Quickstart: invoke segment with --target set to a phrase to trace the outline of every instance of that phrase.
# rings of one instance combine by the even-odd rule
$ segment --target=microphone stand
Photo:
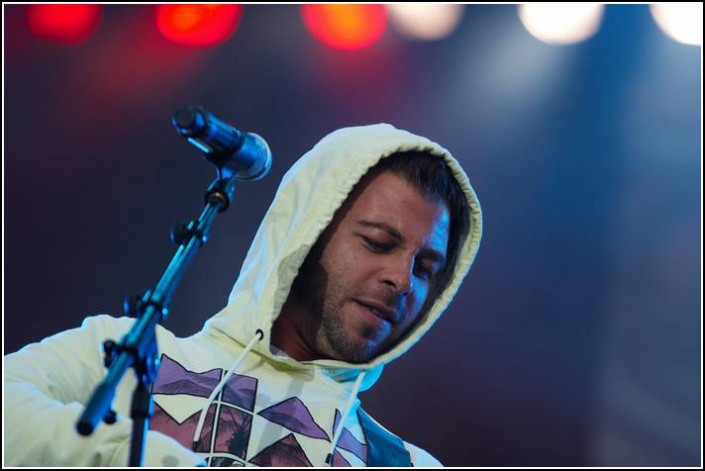
[[[93,394],[76,426],[81,435],[90,435],[101,420],[112,425],[116,420],[116,415],[111,406],[118,384],[131,366],[134,370],[138,383],[132,397],[131,416],[133,423],[129,463],[131,467],[142,466],[144,442],[153,412],[151,391],[159,365],[158,351],[155,332],[156,325],[166,318],[173,293],[186,268],[195,256],[199,248],[207,241],[212,223],[218,213],[228,208],[235,192],[235,175],[219,166],[217,176],[205,193],[206,205],[198,220],[176,226],[172,232],[172,239],[179,247],[155,289],[146,291],[141,298],[130,298],[125,301],[125,310],[128,316],[135,317],[136,321],[118,344],[111,339],[104,342],[104,363],[108,371],[105,380],[95,388]]]

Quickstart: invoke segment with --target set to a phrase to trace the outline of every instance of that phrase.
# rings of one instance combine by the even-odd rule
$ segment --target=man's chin
[[[380,343],[378,339],[371,339],[364,334],[372,334],[369,329],[356,325],[351,325],[341,326],[336,325],[335,328],[323,330],[324,334],[320,344],[322,348],[322,352],[329,358],[356,364],[366,363],[372,359],[378,352]]]
[[[368,341],[363,339],[357,339],[348,342],[343,346],[338,346],[336,353],[337,359],[355,364],[359,364],[366,363],[373,359],[377,352],[376,344],[372,344]]]

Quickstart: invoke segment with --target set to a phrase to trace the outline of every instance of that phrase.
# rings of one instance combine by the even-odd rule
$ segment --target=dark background
[[[178,46],[161,37],[154,26],[154,5],[105,5],[100,28],[91,41],[72,47],[34,38],[26,28],[25,5],[5,5],[4,10],[4,297],[4,351],[8,353],[60,330],[79,325],[86,315],[99,312],[121,313],[122,298],[155,285],[175,249],[167,239],[171,224],[197,216],[214,169],[170,127],[171,113],[182,104],[199,104],[236,126],[265,136],[275,156],[272,171],[263,182],[239,184],[234,206],[216,221],[211,240],[195,261],[176,294],[167,326],[180,334],[191,334],[224,305],[250,242],[284,172],[322,136],[339,127],[386,121],[429,137],[450,149],[466,168],[484,208],[484,240],[473,270],[445,317],[409,354],[389,366],[375,389],[363,395],[363,405],[386,426],[451,466],[696,466],[701,464],[701,102],[701,48],[674,43],[657,28],[645,5],[608,5],[601,29],[592,39],[574,46],[549,46],[528,35],[512,5],[468,5],[460,28],[447,39],[427,44],[402,38],[390,27],[379,43],[357,52],[333,51],[315,40],[304,28],[296,5],[246,5],[237,34],[218,47],[199,49]]]

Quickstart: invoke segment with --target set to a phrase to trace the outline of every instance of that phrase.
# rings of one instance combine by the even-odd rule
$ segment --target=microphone
[[[201,108],[196,106],[185,106],[178,109],[172,117],[172,122],[178,133],[187,138],[189,142],[205,153],[206,158],[216,165],[226,178],[232,176],[239,181],[255,181],[264,177],[271,168],[272,158],[270,150],[265,140],[257,134],[240,131]]]

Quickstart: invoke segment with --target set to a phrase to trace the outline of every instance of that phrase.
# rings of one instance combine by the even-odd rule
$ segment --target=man
[[[406,351],[433,325],[454,295],[476,255],[481,235],[480,205],[462,169],[446,150],[427,139],[384,125],[340,129],[326,137],[287,172],[256,235],[226,308],[207,322],[202,331],[189,338],[178,338],[160,326],[157,336],[162,362],[153,388],[155,411],[146,441],[145,464],[149,466],[229,465],[285,466],[432,466],[441,464],[428,453],[386,431],[361,409],[356,393],[372,386],[385,365]],[[93,389],[105,374],[98,348],[103,340],[121,336],[133,320],[98,316],[86,319],[81,328],[62,333],[5,358],[7,465],[80,466],[123,466],[127,463],[130,429],[129,402],[135,379],[126,375],[113,404],[120,417],[115,424],[99,426],[91,437],[78,437],[73,427]]]

